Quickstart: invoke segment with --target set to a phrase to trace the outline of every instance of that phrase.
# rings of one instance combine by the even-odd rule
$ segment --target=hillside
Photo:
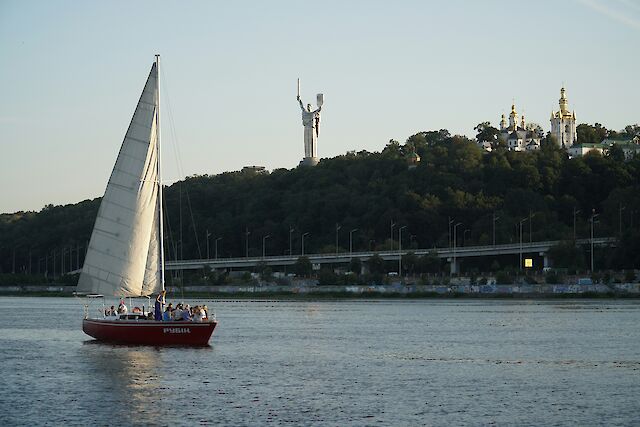
[[[599,215],[595,230],[597,236],[623,235],[625,239],[616,251],[609,252],[603,262],[609,268],[640,268],[638,244],[640,233],[640,158],[625,161],[614,152],[607,156],[593,154],[569,160],[566,153],[547,139],[538,152],[510,152],[501,147],[487,154],[471,140],[440,130],[413,135],[403,144],[391,140],[381,152],[352,152],[334,158],[324,159],[315,168],[278,169],[266,174],[251,172],[230,172],[212,176],[192,176],[166,189],[168,229],[167,246],[169,259],[206,257],[206,231],[210,231],[209,252],[213,258],[216,238],[220,257],[245,256],[246,230],[249,230],[249,256],[262,255],[263,237],[267,256],[288,253],[290,238],[294,255],[301,252],[301,235],[305,232],[305,253],[336,251],[336,225],[340,250],[349,251],[349,235],[353,229],[353,250],[389,249],[392,230],[395,248],[398,244],[398,229],[403,226],[403,247],[440,247],[449,245],[449,220],[463,224],[457,228],[457,245],[492,244],[494,217],[496,243],[518,242],[520,221],[532,215],[531,229],[527,220],[523,228],[524,240],[573,239],[575,209],[577,237],[589,237],[592,208]],[[44,272],[46,263],[51,274],[55,255],[57,271],[75,269],[80,264],[99,204],[99,198],[65,206],[47,206],[39,212],[22,212],[0,215],[0,272]],[[422,160],[412,171],[407,167],[406,156],[415,151]]]

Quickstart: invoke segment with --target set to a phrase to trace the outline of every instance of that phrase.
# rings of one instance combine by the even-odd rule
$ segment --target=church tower
[[[564,86],[561,90],[561,96],[559,100],[559,111],[553,111],[551,115],[551,134],[556,137],[557,142],[561,147],[568,148],[577,142],[576,121],[575,111],[571,112],[568,109],[568,101],[565,94],[565,90]]]
[[[511,131],[513,131],[517,130],[518,115],[515,108],[515,104],[512,104],[512,107],[511,112],[509,116],[509,128],[507,128]]]

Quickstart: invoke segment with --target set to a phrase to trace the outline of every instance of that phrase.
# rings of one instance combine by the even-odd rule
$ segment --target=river
[[[251,301],[208,301],[220,322],[208,348],[166,348],[118,346],[97,343],[81,332],[82,306],[78,299],[68,298],[0,297],[1,425],[295,425],[330,425],[444,426],[457,425],[640,425],[640,301],[597,300],[507,301],[497,300]]]

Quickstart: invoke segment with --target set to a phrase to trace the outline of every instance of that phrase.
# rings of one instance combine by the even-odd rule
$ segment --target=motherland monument
[[[302,120],[304,128],[304,158],[300,161],[300,166],[315,166],[319,160],[317,156],[317,140],[319,133],[320,115],[323,103],[323,94],[317,94],[317,109],[312,111],[311,104],[307,104],[307,107],[305,108],[300,96],[300,79],[297,80],[297,97],[302,113]]]

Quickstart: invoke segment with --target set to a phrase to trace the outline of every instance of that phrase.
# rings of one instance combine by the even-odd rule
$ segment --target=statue
[[[298,93],[297,97],[302,113],[302,120],[304,128],[304,144],[305,156],[300,165],[315,165],[318,163],[317,152],[317,138],[319,134],[320,114],[323,102],[323,94],[317,94],[317,103],[318,107],[316,110],[312,110],[311,104],[307,104],[306,109],[304,106],[300,96],[300,81],[298,78]]]

